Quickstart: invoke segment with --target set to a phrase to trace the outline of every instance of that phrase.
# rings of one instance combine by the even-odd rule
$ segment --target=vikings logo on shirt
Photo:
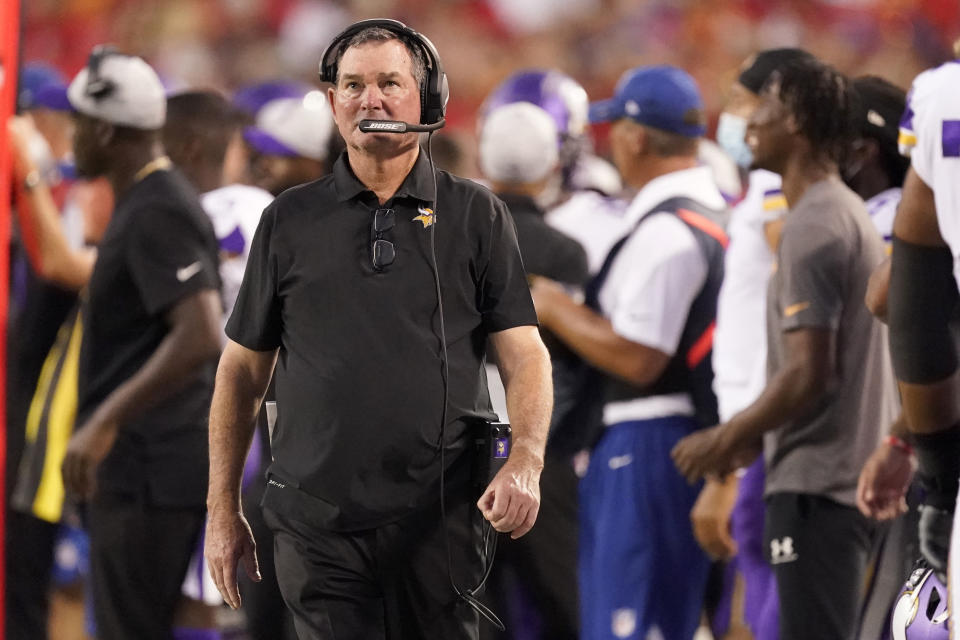
[[[414,221],[420,221],[423,225],[424,229],[434,224],[435,220],[435,215],[432,209],[424,207],[419,207],[418,209],[419,215],[411,219]]]

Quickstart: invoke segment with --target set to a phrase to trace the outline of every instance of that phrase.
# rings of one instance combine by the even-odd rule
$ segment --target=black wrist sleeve
[[[914,446],[918,461],[918,476],[926,494],[923,503],[953,513],[960,484],[960,422],[945,430],[933,433],[914,435]]]
[[[906,383],[923,384],[940,381],[954,373],[958,365],[956,349],[950,330],[949,324],[959,296],[953,273],[953,258],[949,249],[923,246],[904,241],[894,236],[888,307],[889,339],[892,359],[897,378]]]

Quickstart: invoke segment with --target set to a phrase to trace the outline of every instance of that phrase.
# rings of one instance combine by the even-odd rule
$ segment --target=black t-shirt
[[[264,504],[331,530],[357,530],[389,522],[438,499],[439,443],[443,392],[438,305],[431,259],[431,231],[435,234],[449,367],[449,405],[446,432],[447,462],[462,469],[470,418],[493,418],[483,366],[487,334],[522,325],[536,325],[536,317],[519,254],[513,222],[503,203],[481,186],[437,170],[438,216],[432,214],[433,183],[423,152],[393,199],[380,207],[375,196],[353,174],[345,154],[340,156],[331,175],[282,193],[264,213],[254,239],[239,296],[226,329],[230,338],[252,350],[280,350],[275,376],[278,417],[272,440],[273,462]],[[396,260],[378,273],[372,263],[372,224],[377,208],[392,208],[396,225],[381,235],[395,246]]]
[[[169,331],[166,314],[177,302],[201,290],[219,288],[218,247],[210,221],[201,208],[195,192],[178,171],[156,171],[134,185],[119,200],[98,251],[85,308],[79,381],[78,426],[82,424],[108,395],[142,368]],[[163,506],[199,506],[205,502],[208,451],[206,426],[215,368],[214,361],[199,368],[187,386],[128,424],[121,425],[119,437],[99,471],[98,490],[108,493],[143,496],[152,503]]]
[[[544,219],[544,212],[531,197],[512,194],[497,194],[507,206],[515,222],[520,250],[527,273],[540,275],[565,284],[579,286],[585,285],[589,277],[587,257],[583,248],[577,240],[548,225]]]

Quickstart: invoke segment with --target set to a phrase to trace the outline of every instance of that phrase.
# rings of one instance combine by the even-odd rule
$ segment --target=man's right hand
[[[256,546],[250,526],[240,511],[232,511],[225,509],[209,509],[205,538],[204,553],[212,577],[225,602],[233,609],[239,609],[241,602],[237,578],[237,563],[241,561],[249,578],[257,583],[261,580],[256,554]]]
[[[61,468],[65,490],[81,500],[91,500],[96,491],[96,480],[98,467],[110,452],[117,438],[119,426],[116,420],[111,417],[109,409],[105,409],[105,402],[84,425],[79,428],[71,435]]]
[[[511,533],[511,538],[516,539],[521,537],[531,530],[536,521],[540,506],[540,494],[539,481],[543,466],[542,454],[533,453],[515,446],[503,468],[499,470],[478,501],[477,506],[486,520],[490,522],[495,530],[502,533]]]

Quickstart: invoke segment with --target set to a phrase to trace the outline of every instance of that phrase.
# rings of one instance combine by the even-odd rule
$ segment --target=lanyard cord
[[[430,243],[439,318],[439,333],[442,369],[443,397],[439,442],[440,456],[440,497],[441,519],[446,549],[448,578],[456,595],[502,632],[506,628],[498,616],[475,596],[483,587],[492,569],[497,545],[497,535],[488,521],[483,522],[483,537],[481,549],[482,575],[479,583],[471,589],[462,589],[456,585],[452,571],[452,558],[449,532],[447,526],[445,499],[445,434],[449,397],[449,369],[441,288],[435,243],[435,230],[438,219],[437,192],[437,178],[432,156],[432,142],[433,132],[428,135],[427,154],[433,179],[433,223],[430,227]]]

